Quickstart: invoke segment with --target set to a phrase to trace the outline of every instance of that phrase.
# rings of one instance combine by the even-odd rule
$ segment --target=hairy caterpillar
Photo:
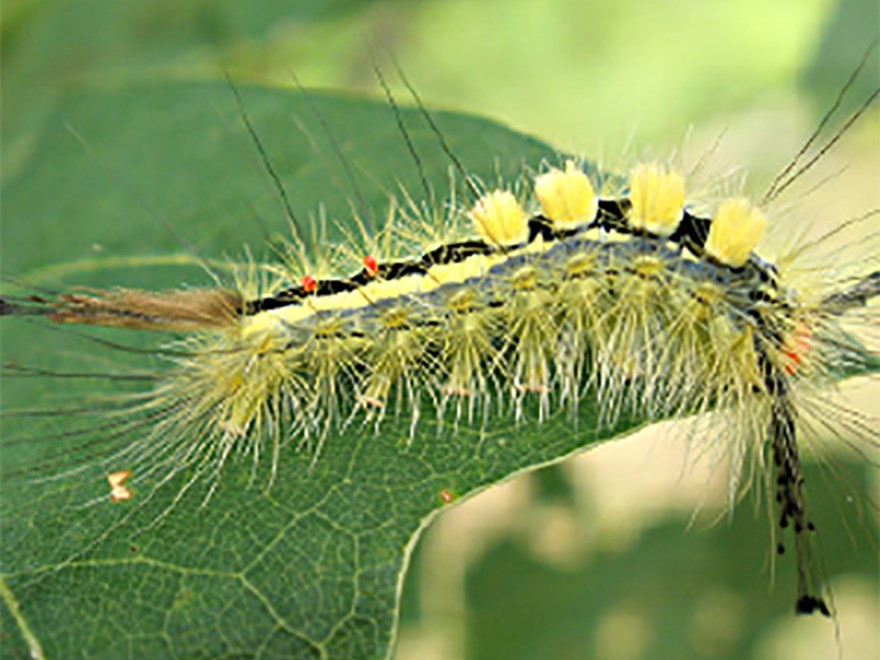
[[[383,233],[366,232],[372,245],[358,251],[325,249],[323,260],[294,247],[279,282],[245,275],[241,288],[149,294],[135,289],[68,292],[4,299],[3,313],[71,323],[191,331],[196,338],[167,348],[166,354],[178,364],[132,412],[150,419],[154,430],[111,457],[107,470],[132,467],[135,478],[151,471],[172,475],[192,467],[197,478],[215,475],[233,451],[273,465],[285,459],[283,444],[308,444],[316,456],[330,429],[349,429],[369,420],[381,434],[388,417],[404,417],[413,436],[432,411],[441,433],[458,433],[467,427],[481,429],[494,419],[539,420],[558,414],[574,419],[583,398],[601,398],[607,426],[626,414],[660,418],[716,408],[729,411],[736,427],[721,437],[747,446],[768,437],[776,454],[781,523],[802,527],[795,545],[804,565],[797,607],[804,612],[829,609],[809,572],[809,519],[803,507],[788,397],[812,388],[859,358],[858,348],[838,325],[838,314],[856,311],[876,292],[876,277],[843,287],[828,281],[828,293],[802,302],[774,268],[752,254],[763,220],[753,207],[735,198],[722,203],[712,216],[686,210],[683,178],[664,166],[648,163],[634,168],[625,182],[607,180],[565,159],[509,189],[483,189],[465,173],[473,199],[441,206],[441,223],[417,203]]]

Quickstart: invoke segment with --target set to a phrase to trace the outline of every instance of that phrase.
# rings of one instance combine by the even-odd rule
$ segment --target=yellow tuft
[[[477,234],[488,243],[502,246],[515,245],[525,243],[528,238],[528,219],[525,212],[512,193],[502,190],[496,190],[481,197],[472,208],[469,214]]]
[[[712,221],[704,249],[708,255],[723,264],[735,267],[744,265],[753,249],[757,246],[765,231],[766,221],[762,212],[746,198],[731,198],[723,201]]]
[[[576,165],[573,161],[566,161],[565,172],[555,168],[537,177],[534,183],[534,192],[541,206],[543,215],[551,221],[557,230],[573,229],[591,222],[597,214],[598,201],[589,179]]]
[[[680,172],[672,171],[658,163],[647,163],[638,165],[631,170],[629,178],[629,199],[631,203],[629,222],[632,229],[643,230],[657,236],[669,236],[675,231],[682,217],[685,198],[684,179]]]

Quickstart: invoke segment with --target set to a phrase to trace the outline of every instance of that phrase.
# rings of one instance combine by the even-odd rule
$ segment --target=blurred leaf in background
[[[840,0],[829,14],[819,42],[809,59],[809,65],[801,69],[799,81],[812,98],[815,111],[821,113],[835,102],[843,82],[851,76],[860,48],[864,49],[866,44],[876,43],[880,29],[880,3],[857,0]],[[868,57],[863,72],[853,83],[850,94],[843,100],[841,111],[844,115],[854,111],[858,106],[859,102],[877,89],[877,82],[880,78],[880,57],[874,52]]]

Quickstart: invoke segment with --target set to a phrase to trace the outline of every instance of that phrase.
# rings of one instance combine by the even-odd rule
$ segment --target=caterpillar
[[[876,369],[876,362],[848,330],[847,321],[873,322],[871,303],[880,290],[880,274],[871,263],[858,280],[830,280],[808,296],[789,279],[786,267],[762,259],[759,245],[768,220],[760,205],[738,195],[723,199],[708,213],[688,201],[687,177],[671,165],[650,161],[635,165],[623,178],[603,173],[566,156],[506,186],[485,186],[450,155],[469,199],[462,202],[454,189],[443,203],[419,203],[406,192],[385,227],[373,232],[363,217],[364,248],[354,249],[355,238],[308,253],[299,222],[292,222],[294,240],[283,247],[283,267],[242,266],[234,286],[148,291],[132,288],[43,291],[0,299],[0,315],[45,321],[63,328],[80,325],[177,333],[180,338],[155,350],[172,364],[148,380],[151,386],[119,409],[150,423],[143,435],[103,460],[118,502],[133,498],[123,481],[155,474],[161,483],[186,471],[189,484],[207,479],[215,485],[233,454],[269,463],[272,475],[293,447],[304,449],[318,466],[325,441],[343,442],[347,431],[367,424],[380,440],[388,419],[404,420],[410,443],[427,423],[437,435],[482,431],[500,419],[519,424],[563,416],[575,423],[584,400],[601,400],[601,427],[614,428],[621,418],[662,419],[718,411],[729,423],[712,440],[731,443],[741,467],[769,483],[781,532],[791,529],[798,570],[796,612],[832,614],[815,574],[812,547],[815,525],[807,509],[799,454],[801,425],[809,412],[802,402],[846,372]],[[129,430],[111,418],[106,430],[114,434]]]

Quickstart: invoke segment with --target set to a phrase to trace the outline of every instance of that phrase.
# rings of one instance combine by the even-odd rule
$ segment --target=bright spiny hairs
[[[384,260],[365,254],[360,269],[343,277],[320,277],[301,271],[295,286],[276,284],[267,295],[248,296],[237,290],[184,290],[156,293],[127,289],[73,292],[0,300],[0,315],[39,315],[55,322],[192,333],[168,349],[176,366],[158,380],[148,403],[139,400],[140,412],[156,417],[149,439],[134,443],[111,458],[141,468],[195,466],[218,475],[231,451],[251,451],[256,458],[269,443],[274,472],[281,442],[279,427],[313,448],[316,460],[328,431],[351,423],[359,412],[378,426],[385,414],[410,415],[413,434],[425,399],[433,403],[438,419],[485,425],[492,412],[512,414],[518,422],[529,414],[528,399],[536,400],[538,421],[558,408],[574,413],[584,396],[603,399],[603,424],[612,425],[625,411],[656,418],[717,410],[730,414],[742,442],[760,462],[763,445],[770,449],[779,529],[792,528],[798,567],[797,613],[831,613],[812,572],[811,545],[815,526],[806,509],[798,448],[798,413],[794,402],[800,381],[828,380],[858,349],[836,319],[880,294],[878,271],[814,304],[803,301],[774,266],[753,253],[766,226],[763,213],[744,198],[723,199],[712,218],[695,214],[686,207],[684,176],[658,163],[639,164],[630,172],[623,196],[599,198],[590,177],[572,160],[536,176],[526,206],[508,189],[483,193],[466,212],[471,231],[413,257]]]

